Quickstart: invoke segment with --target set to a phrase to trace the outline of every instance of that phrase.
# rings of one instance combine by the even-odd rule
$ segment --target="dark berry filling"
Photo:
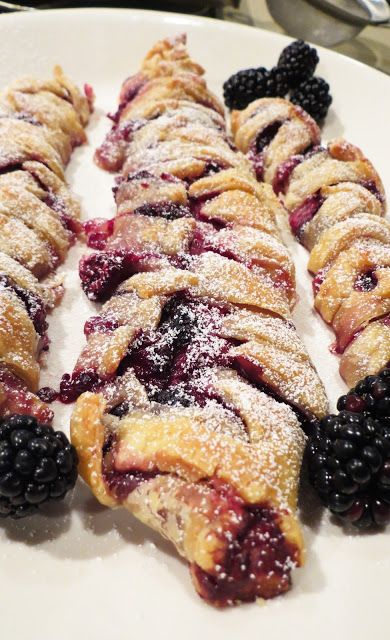
[[[319,270],[313,279],[312,283],[313,293],[315,297],[318,293],[325,279],[326,275],[329,270],[329,266],[327,266],[320,270]]]
[[[102,379],[96,371],[89,369],[91,370],[74,371],[72,375],[64,374],[60,383],[60,388],[59,399],[62,403],[66,404],[74,402],[81,394],[88,391],[91,392],[98,392],[103,385],[108,382],[109,378]]]
[[[39,398],[29,391],[24,383],[5,368],[0,367],[0,383],[2,391],[2,396],[0,399],[0,416],[8,416],[16,413],[35,416],[39,422],[46,424],[51,424],[53,420],[54,415],[51,409],[41,402]]]
[[[87,337],[93,333],[109,333],[113,331],[119,327],[118,323],[114,320],[100,316],[93,316],[86,321],[84,328],[84,333],[86,337]]]
[[[42,387],[37,393],[38,397],[44,402],[50,404],[58,399],[59,395],[59,393],[54,389],[50,387]]]
[[[119,249],[100,253],[96,253],[83,257],[80,262],[79,271],[82,287],[89,299],[96,301],[103,301],[112,294],[117,286],[132,275],[141,271],[147,270],[151,260],[161,257],[156,254],[148,253],[137,253],[124,249]]]
[[[248,159],[252,162],[256,175],[257,181],[263,181],[264,177],[264,151],[274,138],[283,123],[279,121],[272,123],[263,129],[257,136],[248,152]]]
[[[109,171],[120,171],[126,159],[126,152],[127,146],[131,141],[133,134],[144,126],[146,120],[129,120],[119,124],[114,125],[99,148],[95,151],[95,159],[101,167]]]
[[[293,233],[298,237],[302,234],[303,228],[315,215],[324,202],[324,199],[319,192],[318,192],[304,199],[304,202],[291,212],[289,218],[291,228]]]
[[[362,273],[358,275],[353,286],[353,288],[357,291],[363,292],[367,292],[372,290],[378,285],[378,280],[374,270],[369,270],[368,272]]]
[[[136,214],[153,217],[160,217],[169,220],[175,220],[184,217],[191,217],[190,209],[184,205],[172,202],[157,202],[155,203],[150,203],[142,205],[134,210],[134,214]]]
[[[296,155],[292,156],[278,166],[272,185],[275,193],[279,195],[280,193],[285,194],[287,190],[292,172],[305,159],[304,155]]]
[[[77,236],[80,232],[82,228],[82,224],[78,220],[67,213],[66,205],[60,196],[56,194],[49,190],[46,197],[44,201],[46,205],[54,211],[59,214],[60,221],[64,228],[70,232],[73,236]]]
[[[272,141],[276,135],[283,123],[282,121],[277,121],[270,124],[263,129],[257,136],[254,143],[253,149],[256,154],[260,154]]]
[[[14,292],[24,305],[37,333],[42,336],[44,335],[48,327],[46,320],[46,310],[43,301],[38,295],[13,283],[9,277],[4,274],[0,274],[0,289],[8,289]]]
[[[212,334],[224,309],[199,300],[195,300],[184,294],[173,296],[165,306],[159,327],[153,331],[142,331],[130,347],[129,352],[119,368],[119,374],[124,373],[129,367],[133,368],[138,378],[145,386],[150,398],[155,399],[167,388],[187,383],[199,368],[227,364],[230,342]]]
[[[360,184],[369,191],[383,204],[385,200],[383,195],[379,190],[375,181],[373,180],[368,180],[364,181],[361,181]]]
[[[106,467],[103,459],[103,477],[108,489],[118,500],[123,501],[142,483],[152,479],[158,475],[162,475],[161,473],[140,471],[135,469],[127,472],[119,472],[113,469],[109,470]]]
[[[197,565],[192,565],[191,569],[200,595],[207,601],[219,606],[231,605],[238,601],[253,601],[258,597],[271,598],[288,590],[291,583],[290,575],[291,569],[297,562],[298,551],[296,546],[287,542],[280,528],[278,515],[269,508],[260,507],[240,508],[240,515],[245,524],[236,536],[230,536],[232,540],[228,547],[225,557],[219,565],[220,569],[217,576],[207,573]],[[238,510],[238,505],[233,504],[229,507]]]
[[[83,229],[87,237],[87,243],[88,247],[98,250],[105,249],[108,238],[113,234],[115,218],[109,219],[96,218],[91,220],[86,221],[83,225]]]
[[[120,119],[122,113],[126,107],[137,95],[142,88],[147,82],[147,78],[143,74],[139,73],[128,78],[123,85],[120,98],[120,102],[119,106],[117,110],[114,114],[108,114],[108,116],[113,122],[118,123]]]

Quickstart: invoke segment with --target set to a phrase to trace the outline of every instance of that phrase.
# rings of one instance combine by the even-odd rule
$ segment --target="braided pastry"
[[[71,194],[64,180],[64,170],[73,148],[86,140],[84,128],[88,121],[92,104],[64,75],[60,67],[55,67],[53,79],[45,81],[29,78],[19,79],[0,95],[0,416],[17,413],[35,415],[41,423],[50,423],[54,414],[35,394],[39,387],[40,356],[48,347],[46,315],[59,301],[62,295],[62,283],[52,277],[45,281],[41,279],[51,274],[66,255],[81,227],[79,203]]]
[[[81,284],[90,299],[105,302],[99,314],[85,323],[87,342],[71,375],[65,375],[60,386],[64,402],[78,399],[71,421],[71,436],[80,458],[80,471],[97,498],[108,507],[123,506],[169,539],[188,561],[196,589],[208,602],[220,606],[243,600],[274,596],[289,589],[291,568],[303,562],[303,542],[295,514],[299,473],[305,438],[296,415],[305,423],[327,411],[325,392],[289,317],[295,298],[295,276],[292,262],[280,238],[277,225],[280,206],[270,186],[257,184],[249,162],[235,150],[226,133],[221,106],[200,77],[202,70],[188,58],[182,38],[160,42],[145,59],[141,72],[125,82],[114,127],[96,154],[97,163],[111,170],[123,169],[114,192],[118,211],[115,219],[86,224],[90,245],[101,250],[84,257],[80,265]]]
[[[311,253],[308,268],[313,275],[314,306],[325,321],[331,325],[336,334],[335,352],[341,354],[340,373],[350,387],[367,375],[379,373],[390,361],[390,225],[383,217],[386,211],[384,190],[381,180],[372,165],[358,148],[341,139],[331,141],[326,147],[320,146],[319,130],[313,120],[298,107],[283,99],[262,99],[254,102],[245,110],[232,112],[232,128],[237,146],[252,160],[258,179],[271,184],[289,214],[290,225],[294,234]]]

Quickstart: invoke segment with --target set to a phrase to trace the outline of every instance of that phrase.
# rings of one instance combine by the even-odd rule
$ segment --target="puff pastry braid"
[[[245,110],[232,113],[232,128],[236,144],[252,161],[259,180],[271,184],[288,212],[292,231],[302,244],[311,252],[308,267],[313,276],[314,306],[326,322],[332,326],[337,338],[334,350],[341,355],[340,373],[350,387],[367,375],[376,374],[390,362],[390,223],[383,218],[386,211],[384,187],[374,167],[358,148],[343,139],[332,140],[327,146],[321,146],[319,131],[313,120],[298,107],[283,99],[263,99],[254,102]]]
[[[289,588],[291,568],[303,562],[303,542],[295,513],[299,473],[305,438],[294,410],[305,422],[326,412],[325,393],[289,315],[295,296],[294,268],[278,233],[277,218],[280,206],[270,186],[257,184],[249,162],[235,149],[227,136],[221,105],[205,86],[201,68],[188,58],[183,37],[158,43],[146,57],[141,72],[124,83],[113,129],[97,153],[97,163],[112,170],[122,169],[115,191],[117,214],[113,220],[87,223],[88,244],[100,249],[80,261],[81,284],[90,299],[104,302],[99,314],[85,324],[87,343],[71,375],[64,376],[60,389],[65,402],[79,397],[72,417],[71,434],[81,462],[80,471],[99,501],[110,507],[123,506],[170,540],[189,563],[195,587],[201,596],[216,606],[280,594]]]
[[[48,347],[46,315],[60,300],[62,293],[61,281],[52,276],[55,268],[62,262],[81,227],[79,203],[71,194],[64,180],[64,170],[73,148],[86,140],[84,128],[88,121],[92,105],[92,95],[89,89],[89,99],[81,93],[57,66],[52,80],[43,81],[31,78],[19,79],[0,95],[0,415],[19,414],[33,414],[43,423],[50,423],[53,416],[48,406],[35,395],[39,387],[40,356]]]

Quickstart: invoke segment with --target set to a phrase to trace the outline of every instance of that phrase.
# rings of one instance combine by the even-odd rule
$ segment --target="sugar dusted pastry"
[[[52,411],[35,395],[39,387],[40,356],[48,347],[46,314],[61,300],[62,284],[53,274],[58,264],[62,262],[81,227],[79,203],[70,192],[64,180],[64,170],[73,148],[86,140],[85,127],[88,121],[92,105],[63,73],[60,67],[55,67],[53,79],[45,81],[27,77],[16,81],[0,95],[0,350],[0,415],[25,414],[35,416],[42,424],[49,424],[53,416]]]
[[[296,512],[297,487],[305,439],[301,426],[326,413],[327,403],[322,385],[289,316],[295,301],[295,275],[293,263],[280,237],[277,218],[284,212],[270,186],[257,184],[250,162],[236,150],[226,132],[222,107],[201,78],[203,70],[189,58],[183,37],[158,43],[146,57],[140,72],[124,82],[113,128],[95,155],[99,166],[119,173],[114,191],[118,213],[113,220],[90,221],[86,226],[89,245],[98,250],[84,257],[79,265],[82,286],[89,299],[105,303],[85,325],[86,344],[71,374],[63,376],[60,396],[65,403],[78,399],[71,420],[71,437],[80,457],[80,472],[100,502],[112,508],[122,506],[167,538],[188,562],[196,590],[209,603],[220,606],[276,596],[290,588],[290,569],[303,563],[304,547]]]
[[[390,362],[389,321],[390,308],[389,287],[390,225],[383,217],[386,211],[384,188],[374,167],[358,148],[343,139],[332,140],[326,147],[321,146],[317,127],[310,117],[288,101],[279,99],[262,99],[254,102],[246,109],[232,113],[232,128],[236,145],[252,160],[258,179],[271,184],[288,212],[292,231],[303,245],[311,252],[308,267],[313,276],[314,305],[325,321],[331,325],[336,335],[335,350],[341,355],[340,372],[349,386],[354,386],[361,378],[380,372]],[[283,130],[291,130],[295,125],[302,131],[298,138],[283,136]]]

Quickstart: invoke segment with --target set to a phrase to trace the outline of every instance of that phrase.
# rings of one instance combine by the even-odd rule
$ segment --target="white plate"
[[[255,604],[221,612],[208,607],[194,593],[186,566],[166,543],[122,511],[113,512],[100,507],[80,481],[72,499],[63,505],[53,506],[48,517],[39,516],[27,521],[2,523],[0,533],[0,636],[6,640],[62,640],[91,638],[95,640],[186,639],[228,640],[239,637],[273,639],[309,639],[387,637],[382,627],[388,610],[388,583],[390,571],[389,531],[375,535],[347,535],[323,515],[316,501],[304,496],[302,513],[308,550],[306,567],[294,573],[294,589],[288,594],[261,607]],[[67,174],[70,184],[82,198],[85,217],[113,215],[112,176],[98,170],[92,162],[93,151],[110,125],[103,114],[114,107],[120,84],[127,75],[136,71],[144,54],[157,39],[187,30],[191,54],[206,68],[210,87],[220,94],[222,82],[240,67],[274,65],[287,37],[237,25],[192,17],[163,13],[97,9],[0,16],[0,86],[25,73],[48,75],[54,63],[60,63],[77,83],[91,82],[97,94],[96,110],[89,128],[90,145],[76,151]],[[323,49],[318,72],[330,82],[334,100],[325,131],[325,138],[342,135],[361,146],[379,171],[387,187],[390,183],[390,78],[363,65]],[[43,382],[57,386],[62,372],[71,370],[84,341],[82,330],[84,320],[93,313],[93,305],[86,300],[78,286],[77,263],[83,249],[75,248],[65,267],[67,291],[62,307],[54,313],[50,321],[51,351]],[[297,264],[300,300],[296,315],[297,324],[333,400],[344,390],[337,371],[337,359],[327,350],[333,336],[311,309],[311,284],[305,270],[307,253],[289,238],[289,244]],[[57,424],[67,430],[69,408],[57,407]]]

